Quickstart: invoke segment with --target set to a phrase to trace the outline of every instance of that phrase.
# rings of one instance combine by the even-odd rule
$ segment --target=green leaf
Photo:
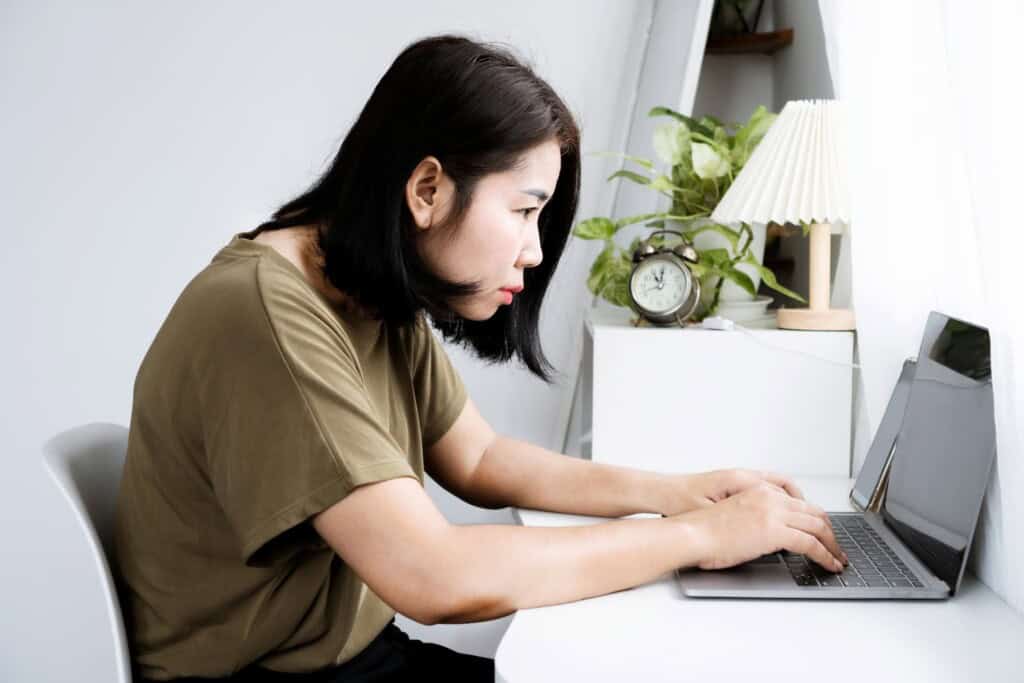
[[[671,181],[666,175],[659,175],[650,181],[650,187],[655,190],[667,193],[671,193],[677,191],[682,191],[682,189],[673,183]]]
[[[653,170],[654,166],[653,162],[647,159],[622,153],[612,152],[598,152],[593,154],[593,156],[605,157],[612,156],[625,159],[633,162],[649,170]]]
[[[731,258],[727,249],[721,248],[701,250],[698,255],[712,270],[719,266],[723,267],[731,264]]]
[[[619,219],[615,223],[616,230],[626,226],[656,218],[662,218],[666,215],[660,211],[655,213],[650,213],[637,215]]]
[[[574,235],[582,239],[609,239],[616,233],[616,226],[610,219],[603,217],[595,217],[579,222],[573,230]]]
[[[687,130],[684,153],[678,164],[672,166],[672,174],[673,180],[677,185],[686,186],[686,181],[693,175],[692,154],[692,135]]]
[[[728,135],[724,127],[720,125],[714,128],[714,134],[713,138],[718,148],[728,154],[729,148],[728,139]]]
[[[657,154],[660,159],[674,168],[680,166],[690,154],[690,130],[686,124],[678,121],[670,121],[656,127],[653,137],[653,144]]]
[[[736,253],[738,249],[738,244],[741,234],[725,226],[717,224],[707,224],[686,232],[688,237],[692,237],[709,230],[720,234],[729,241],[732,248],[733,253]]]
[[[703,264],[698,262],[699,263],[689,263],[688,265],[693,275],[698,279],[702,279],[708,274],[709,270],[707,266]]]
[[[752,280],[747,274],[737,269],[730,267],[723,272],[725,278],[730,280],[748,292],[752,297],[756,297],[756,289]]]
[[[659,229],[665,228],[667,221],[675,221],[681,223],[685,223],[694,219],[703,217],[703,214],[689,215],[681,215],[663,212],[657,212],[627,217],[615,221],[615,232],[626,226],[647,221],[645,225],[651,227],[655,227]]]
[[[803,297],[778,283],[777,279],[772,271],[759,263],[753,255],[748,253],[742,260],[743,263],[747,263],[753,265],[759,272],[766,286],[792,299],[806,304],[808,302]]]
[[[608,240],[605,247],[592,264],[590,275],[587,281],[587,288],[596,296],[601,296],[613,304],[628,306],[628,281],[632,266],[630,255],[618,249],[612,240]]]
[[[694,119],[669,108],[662,106],[657,106],[648,111],[648,117],[665,116],[669,116],[687,125],[690,130],[709,137],[713,136],[713,130]]]
[[[681,157],[681,155],[678,145],[677,128],[682,124],[670,121],[659,125],[655,129],[653,136],[653,144],[656,154],[662,161],[671,165],[676,165]]]
[[[733,141],[732,160],[734,167],[741,169],[749,159],[753,151],[763,138],[777,117],[777,115],[769,111],[762,105],[757,107],[746,124],[737,131]]]
[[[703,198],[703,194],[702,192],[692,188],[683,186],[681,189],[677,191],[677,198],[687,206],[701,205]],[[702,215],[708,215],[710,211],[702,211]]]
[[[595,295],[600,295],[601,290],[611,273],[612,263],[615,257],[615,245],[613,241],[608,239],[604,248],[597,256],[591,267],[587,283],[588,289]]]
[[[616,178],[620,177],[628,179],[641,185],[649,185],[651,182],[651,178],[635,172],[626,170],[623,169],[615,172],[605,180],[610,181]]]
[[[725,128],[725,124],[719,119],[711,115],[706,114],[700,118],[700,123],[711,129],[719,127]]]
[[[763,280],[766,286],[794,300],[807,304],[807,300],[795,292],[779,284],[770,270],[765,269],[761,272]]]
[[[617,231],[623,227],[633,224],[654,219],[659,219],[663,222],[665,220],[687,221],[700,216],[692,216],[680,215],[664,212],[655,212],[627,217],[615,221],[615,230]]]
[[[704,213],[682,214],[672,212],[664,214],[663,218],[674,221],[687,223],[696,219],[705,217]]]
[[[617,278],[613,281],[608,283],[603,292],[604,298],[614,305],[629,308],[631,305],[631,299],[629,294],[628,281],[628,274],[624,277]]]

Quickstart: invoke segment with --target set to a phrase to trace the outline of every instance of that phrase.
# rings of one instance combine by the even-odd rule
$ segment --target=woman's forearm
[[[481,460],[474,475],[468,499],[478,505],[491,508],[511,506],[540,510],[607,517],[620,517],[640,512],[660,513],[665,509],[663,499],[671,494],[670,475],[597,463],[557,453],[523,441],[501,436],[491,446]]]
[[[700,531],[682,515],[656,519],[626,519],[578,527],[525,527],[498,525],[453,526],[445,562],[456,587],[448,611],[440,620],[444,623],[461,623],[495,619],[521,609],[564,603],[618,591],[649,582],[679,567],[694,566],[700,561],[702,551]]]

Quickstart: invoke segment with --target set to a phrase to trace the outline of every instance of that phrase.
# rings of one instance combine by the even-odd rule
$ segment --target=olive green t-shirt
[[[254,663],[276,671],[307,672],[348,661],[378,635],[394,613],[315,532],[310,520],[360,485],[400,477],[424,478],[423,451],[447,432],[466,402],[466,389],[422,313],[414,325],[390,329],[381,322],[340,310],[307,283],[299,268],[272,247],[252,240],[253,232],[237,234],[183,290],[148,349],[135,380],[126,460],[117,508],[116,567],[121,577],[133,659],[144,677],[163,680],[186,676],[223,677]]]

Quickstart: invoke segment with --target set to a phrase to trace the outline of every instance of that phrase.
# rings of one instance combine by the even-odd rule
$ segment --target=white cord
[[[836,361],[820,357],[816,355],[779,346],[767,343],[757,337],[750,329],[736,323],[735,321],[717,316],[705,318],[703,322],[697,326],[712,330],[728,331],[739,329],[756,342],[773,350],[787,352],[809,357],[824,363],[857,369],[861,367],[859,364],[853,364]]]

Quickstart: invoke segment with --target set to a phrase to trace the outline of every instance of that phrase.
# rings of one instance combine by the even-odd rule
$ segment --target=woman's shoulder
[[[304,282],[300,274],[291,271],[283,258],[275,259],[269,253],[269,247],[236,236],[229,243],[217,252],[211,261],[187,283],[173,304],[154,341],[183,351],[225,344],[238,348],[245,344],[251,344],[261,337],[273,337],[283,327],[298,328],[307,333],[312,331],[333,336],[346,335],[344,328],[333,321],[327,305]]]
[[[266,333],[282,338],[300,336],[308,339],[319,338],[323,343],[356,356],[366,355],[358,351],[378,347],[383,335],[389,337],[388,346],[397,343],[413,363],[430,348],[432,341],[431,322],[424,311],[418,311],[412,323],[394,326],[334,303],[313,287],[297,266],[272,245],[247,238],[245,233],[238,233],[215,255],[211,262],[188,284],[175,306],[180,328],[188,328],[192,333],[201,327],[204,338],[225,336],[246,339],[260,333]]]

